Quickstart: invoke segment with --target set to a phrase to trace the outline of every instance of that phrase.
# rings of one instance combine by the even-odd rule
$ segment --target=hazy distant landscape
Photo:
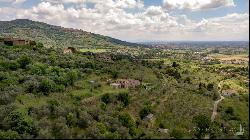
[[[246,12],[245,1],[224,0],[220,2],[211,0],[207,2],[196,0],[196,4],[189,1],[178,2],[170,0],[152,1],[127,0],[119,1],[114,0],[102,2],[98,1],[61,1],[53,2],[48,0],[31,2],[30,0],[18,1],[0,1],[0,17],[4,17],[0,21],[0,139],[247,139],[249,135],[249,40],[245,39],[246,31],[249,32],[249,27],[245,24],[249,18],[248,13],[229,13],[235,10]],[[232,9],[223,17],[216,17],[218,13],[226,14],[219,9]],[[197,22],[195,15],[202,17],[201,22]],[[116,14],[120,17],[105,21]],[[178,13],[184,9],[186,16]],[[232,19],[242,19],[240,23]],[[12,14],[7,13],[8,9]],[[57,23],[60,17],[61,22]]]

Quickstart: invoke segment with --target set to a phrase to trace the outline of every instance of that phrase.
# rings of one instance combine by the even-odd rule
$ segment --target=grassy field
[[[223,85],[229,87],[229,89],[233,89],[237,91],[239,93],[248,93],[249,92],[248,88],[243,86],[244,85],[241,85],[239,80],[235,79],[227,79],[222,81],[221,80],[220,85]]]
[[[247,54],[234,55],[230,55],[218,54],[212,54],[208,56],[215,59],[224,60],[244,60],[248,61],[249,59]]]
[[[98,53],[107,52],[110,50],[106,49],[93,49],[83,48],[85,49],[80,49],[81,52],[89,52]]]

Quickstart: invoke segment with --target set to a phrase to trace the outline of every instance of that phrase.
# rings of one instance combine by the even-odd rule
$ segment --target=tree
[[[181,77],[180,73],[179,73],[176,69],[172,75],[173,76],[177,79],[180,79]]]
[[[52,128],[52,133],[56,139],[67,139],[71,138],[71,132],[67,125],[66,126],[66,121],[64,117],[59,117],[58,119],[54,120],[54,122]]]
[[[205,83],[199,83],[199,89],[206,88],[206,87]]]
[[[46,95],[51,92],[54,91],[55,84],[54,81],[53,81],[48,78],[44,79],[43,79],[40,86],[40,90],[46,94]]]
[[[36,63],[32,65],[29,65],[29,72],[30,70],[31,74],[44,75],[45,75],[46,71],[46,67],[47,69],[46,65],[45,65],[41,63]]]
[[[198,115],[193,118],[193,123],[195,123],[197,128],[195,134],[200,140],[206,133],[207,133],[209,129],[211,124],[210,120],[206,115],[202,114]]]
[[[112,78],[116,79],[118,76],[118,72],[117,71],[113,71],[111,72]]]
[[[175,62],[173,62],[172,65],[172,67],[178,67],[180,65]]]
[[[169,67],[166,69],[166,74],[167,74],[176,78],[176,79],[180,79],[181,77],[180,73],[178,72],[179,71],[173,68]]]
[[[58,106],[59,106],[59,102],[55,99],[51,99],[47,101],[48,107],[50,111],[51,114],[54,115],[55,108]]]
[[[215,49],[210,52],[214,53],[219,53],[219,50],[217,49]]]
[[[182,139],[184,136],[183,130],[182,132],[180,129],[175,129],[177,128],[173,129],[171,133],[170,132],[170,136],[175,138],[176,139]]]
[[[233,107],[229,106],[229,108],[228,106],[225,112],[230,115],[234,115],[234,111]]]
[[[122,102],[124,105],[124,106],[128,106],[129,102],[129,97],[128,93],[124,92],[126,93],[120,93],[117,98],[118,98],[118,100]]]
[[[35,46],[36,44],[36,42],[34,41],[30,41],[29,44],[31,46]]]
[[[212,95],[213,100],[217,100],[220,96],[219,92],[218,91],[214,91]]]
[[[223,131],[221,131],[221,124],[217,122],[215,122],[211,124],[210,129],[210,139],[216,139],[221,138],[222,134],[223,136]]]
[[[25,69],[27,65],[31,63],[31,58],[26,55],[24,55],[20,57],[17,61],[22,69]]]
[[[214,85],[211,83],[210,82],[207,86],[207,90],[212,91],[214,89]]]
[[[152,110],[149,106],[145,106],[139,113],[141,119],[142,119],[152,112]]]
[[[29,76],[27,80],[25,80],[24,85],[26,92],[31,93],[37,93],[35,92],[39,91],[40,81],[39,82],[38,77],[34,76],[31,76],[30,78]]]
[[[99,128],[98,128],[95,126],[90,126],[92,127],[88,127],[86,130],[86,135],[87,139],[101,139],[101,134]]]
[[[39,48],[43,48],[45,46],[40,42],[38,42],[36,46]]]
[[[112,103],[111,102],[112,100],[110,94],[107,93],[105,94],[101,97],[101,101],[105,103],[106,104]]]
[[[91,124],[93,120],[93,118],[85,111],[81,111],[79,114],[79,118],[77,120],[77,126],[81,128],[86,128],[91,125]]]
[[[68,81],[70,85],[73,85],[76,80],[77,80],[78,76],[78,72],[75,70],[71,70],[71,71],[67,73]]]
[[[74,126],[76,123],[76,118],[74,114],[70,112],[67,116],[66,118],[68,126],[69,125],[70,126]]]
[[[4,131],[0,130],[0,139],[20,139],[21,138],[17,132],[15,131],[10,130]]]
[[[123,113],[119,114],[118,118],[119,120],[122,124],[124,126],[128,128],[135,127],[135,122],[129,113]]]
[[[35,135],[37,134],[37,130],[34,128],[32,119],[29,119],[27,115],[26,117],[23,113],[16,111],[14,111],[10,113],[4,120],[4,121],[6,125],[4,126],[8,128],[6,129],[10,129],[19,133],[20,134],[26,134],[26,133],[28,134]]]
[[[0,63],[1,67],[2,65],[6,70],[10,69],[8,70],[13,70],[13,71],[17,70],[20,66],[18,62],[13,60],[10,60]]]
[[[118,117],[119,120],[122,124],[124,126],[128,128],[129,128],[129,133],[133,136],[135,136],[137,133],[136,124],[135,122],[129,113],[121,113]]]
[[[189,83],[190,85],[191,81],[191,78],[189,77],[185,77],[187,78],[183,81],[186,83]]]
[[[107,106],[103,101],[102,103],[101,101],[100,106],[101,109],[106,111],[107,107]]]

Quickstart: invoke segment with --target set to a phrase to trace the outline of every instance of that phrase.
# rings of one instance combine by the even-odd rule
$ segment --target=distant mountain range
[[[113,38],[106,36],[101,35],[88,32],[81,30],[69,28],[66,28],[58,26],[50,25],[46,23],[34,21],[26,19],[15,19],[17,20],[7,21],[0,21],[0,36],[16,37],[26,39],[28,39],[43,43],[45,46],[50,47],[67,47],[71,46],[76,47],[88,47],[92,48],[99,47],[105,47],[126,46],[132,47],[139,46],[144,46],[139,44],[123,41]]]

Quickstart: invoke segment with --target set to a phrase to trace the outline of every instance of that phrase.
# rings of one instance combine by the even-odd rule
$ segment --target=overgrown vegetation
[[[0,138],[98,138],[114,139],[135,138],[203,138],[208,135],[212,138],[248,138],[249,121],[248,108],[249,104],[248,85],[244,81],[248,79],[248,66],[244,65],[230,66],[226,64],[209,63],[194,59],[191,50],[179,49],[168,51],[154,48],[145,50],[135,56],[134,48],[125,48],[132,52],[105,54],[112,57],[112,63],[98,60],[94,55],[79,52],[70,54],[64,54],[61,48],[47,48],[37,42],[36,47],[24,46],[7,46],[3,44],[3,40],[0,40]],[[113,88],[107,83],[111,79],[133,79],[140,80],[140,86],[133,88]],[[212,123],[210,119],[213,110],[214,102],[220,98],[221,90],[232,89],[238,91],[235,95],[226,97],[218,105],[218,114]],[[234,136],[241,124],[245,130],[243,136]],[[224,53],[220,48],[214,52],[203,50],[210,53]],[[220,74],[222,70],[229,70],[227,75]],[[153,120],[145,119],[150,113]]]

